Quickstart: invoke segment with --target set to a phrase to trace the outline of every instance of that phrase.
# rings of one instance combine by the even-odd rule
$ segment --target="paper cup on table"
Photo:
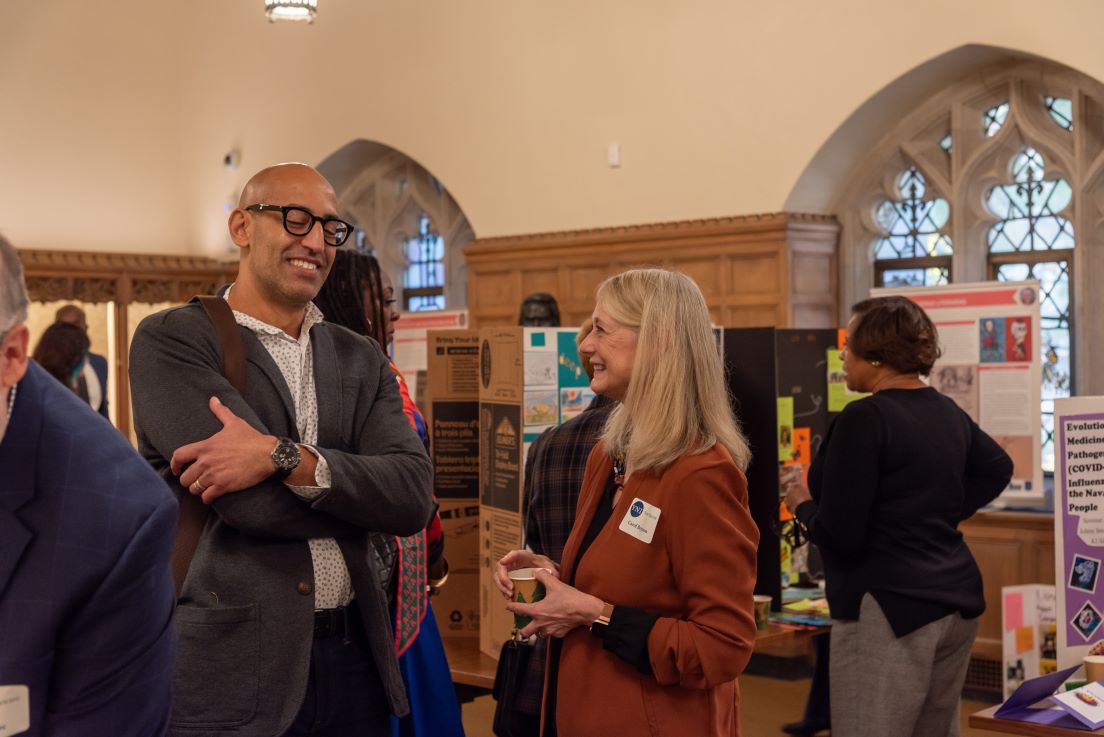
[[[507,572],[513,584],[514,593],[513,602],[530,604],[542,600],[545,595],[545,588],[536,578],[536,571],[552,572],[549,568],[523,568]],[[518,614],[514,614],[515,628],[519,630],[531,623],[531,617]]]
[[[1104,680],[1104,656],[1098,655],[1091,655],[1085,657],[1083,661],[1085,669],[1086,677],[1087,681],[1099,681]]]
[[[772,601],[772,597],[768,595],[754,595],[754,616],[757,629],[764,630],[768,628],[769,622],[769,614]]]

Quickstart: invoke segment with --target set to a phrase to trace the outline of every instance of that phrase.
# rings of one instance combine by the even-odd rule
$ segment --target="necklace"
[[[2,437],[10,420],[13,410],[17,387],[17,384],[12,386],[9,392],[9,396],[6,417],[5,416],[4,426],[0,430],[0,437]]]

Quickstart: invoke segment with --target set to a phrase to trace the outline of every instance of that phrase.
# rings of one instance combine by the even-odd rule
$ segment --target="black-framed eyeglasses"
[[[297,206],[285,206],[266,204],[255,204],[243,208],[248,211],[269,211],[282,213],[283,227],[289,234],[302,237],[308,235],[316,223],[321,223],[324,243],[332,247],[338,247],[344,244],[353,230],[353,225],[336,217],[320,217],[315,215],[308,209]]]

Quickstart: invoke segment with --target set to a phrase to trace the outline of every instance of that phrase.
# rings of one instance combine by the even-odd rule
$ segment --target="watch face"
[[[281,439],[274,450],[271,456],[275,467],[277,471],[290,472],[299,464],[300,458],[300,453],[296,444],[287,439]]]

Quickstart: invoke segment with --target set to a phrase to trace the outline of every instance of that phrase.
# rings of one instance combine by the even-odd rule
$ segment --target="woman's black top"
[[[898,638],[957,610],[966,618],[978,617],[985,609],[980,572],[956,525],[995,498],[1007,485],[1013,470],[1012,461],[999,445],[975,424],[951,399],[930,388],[885,390],[849,404],[832,424],[809,470],[809,488],[814,500],[800,504],[795,513],[824,555],[826,593],[832,617],[843,620],[857,620],[863,595],[872,593]]]

